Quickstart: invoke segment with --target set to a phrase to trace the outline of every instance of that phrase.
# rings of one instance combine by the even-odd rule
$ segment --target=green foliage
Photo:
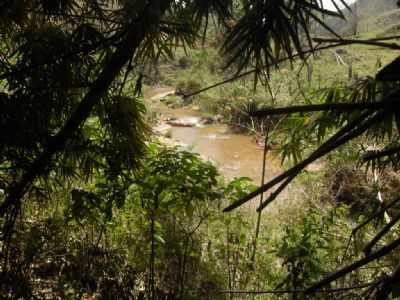
[[[304,114],[287,117],[282,124],[282,128],[283,132],[290,130],[292,134],[284,136],[284,142],[282,148],[282,160],[290,158],[296,163],[301,160],[303,151],[308,150],[310,144],[320,143],[337,130],[359,118],[364,111],[356,109],[351,111],[339,111],[331,110],[318,112],[311,114]],[[394,88],[393,83],[382,82],[373,78],[368,77],[360,80],[349,86],[339,86],[322,89],[317,91],[314,95],[315,102],[309,104],[359,103],[384,101],[392,88]],[[396,115],[388,114],[385,118],[378,123],[370,127],[366,132],[367,141],[371,144],[388,144],[388,148],[395,148],[399,133],[395,119]]]
[[[253,242],[247,237],[253,223],[246,210],[223,216],[219,211],[221,204],[233,203],[254,190],[252,182],[242,178],[224,185],[215,167],[189,152],[146,143],[150,131],[144,121],[145,108],[140,98],[143,75],[157,62],[168,61],[170,69],[180,68],[177,77],[171,78],[161,72],[159,78],[173,84],[185,94],[198,90],[202,86],[255,66],[256,81],[231,84],[196,100],[206,100],[204,106],[225,116],[231,122],[264,133],[266,124],[249,117],[246,113],[277,103],[310,102],[308,96],[315,96],[315,103],[355,103],[381,101],[398,86],[398,81],[369,77],[351,84],[322,90],[332,79],[313,84],[310,68],[305,81],[301,64],[295,69],[272,72],[271,66],[285,56],[295,65],[294,55],[304,59],[304,47],[313,48],[308,25],[317,23],[329,31],[322,17],[328,15],[343,17],[343,12],[330,12],[320,7],[318,0],[262,1],[113,1],[35,0],[0,3],[1,54],[0,59],[0,189],[1,259],[0,298],[11,299],[49,298],[78,299],[91,297],[129,299],[151,295],[150,280],[157,288],[157,298],[170,297],[180,299],[223,298],[219,290],[274,289],[283,285],[291,289],[304,288],[338,266],[337,251],[344,248],[343,234],[349,234],[351,221],[360,221],[371,213],[350,214],[313,210],[293,214],[293,220],[269,228],[265,226],[259,242],[259,266],[249,259]],[[360,117],[360,111],[348,113],[318,113],[311,116],[306,114],[286,119],[277,139],[283,138],[283,155],[298,161],[311,143],[320,143],[335,131]],[[366,140],[391,153],[384,158],[376,156],[376,151],[366,160],[374,166],[398,166],[399,117],[397,111],[391,111],[367,130]],[[379,221],[358,232],[348,259],[359,258],[360,250],[380,228]],[[209,42],[222,44],[223,58],[215,50],[195,49],[185,61],[179,48],[197,47],[196,39],[203,35],[203,46]],[[363,270],[355,273],[350,283],[357,283],[381,275]],[[260,92],[253,91],[259,75],[268,88]],[[388,243],[396,237],[398,230],[394,230],[381,240]],[[208,41],[204,35],[217,31],[224,32]],[[172,61],[175,50],[181,56],[177,64]],[[389,256],[385,260],[391,269],[395,259]],[[320,61],[330,69],[329,58],[325,57]],[[355,152],[341,153],[347,159]],[[219,25],[208,24],[215,19]],[[379,110],[367,118],[379,115]],[[274,126],[282,120],[272,120]]]
[[[277,256],[283,260],[282,266],[286,269],[287,276],[284,282],[287,289],[294,289],[301,290],[305,288],[310,284],[315,281],[326,272],[326,261],[334,259],[334,250],[337,246],[330,234],[331,229],[335,223],[336,219],[333,214],[328,217],[321,217],[320,212],[314,211],[308,211],[307,215],[301,217],[294,227],[293,224],[284,226],[284,232],[282,240],[278,245],[277,252]]]
[[[173,205],[188,207],[199,201],[214,200],[218,195],[213,190],[217,184],[217,170],[209,163],[202,162],[196,154],[184,151],[178,151],[174,149],[163,148],[159,149],[155,148],[150,150],[151,152],[150,157],[157,157],[157,159],[149,159],[146,163],[144,171],[145,176],[138,180],[131,189],[137,194],[139,199],[143,199],[144,203],[158,199],[159,203],[166,206]]]
[[[169,149],[159,145],[153,144],[149,148],[144,168],[142,174],[135,179],[129,189],[129,200],[124,208],[117,214],[113,227],[113,241],[125,249],[132,249],[127,254],[141,272],[148,272],[148,267],[151,262],[151,249],[149,245],[153,239],[155,246],[155,268],[157,272],[157,287],[165,293],[172,293],[177,296],[187,299],[196,299],[195,295],[190,296],[190,290],[198,288],[201,283],[201,277],[205,278],[204,268],[201,256],[201,241],[198,232],[202,224],[206,222],[217,206],[214,202],[220,200],[224,197],[223,188],[219,186],[217,178],[218,174],[214,166],[209,163],[202,162],[197,155],[175,149]],[[152,231],[152,220],[155,224]],[[185,287],[184,291],[182,285],[185,281]],[[192,270],[191,274],[185,270]]]

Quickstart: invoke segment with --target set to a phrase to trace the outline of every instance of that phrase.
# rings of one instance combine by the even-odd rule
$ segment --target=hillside
[[[342,35],[352,35],[356,34],[361,35],[365,35],[369,37],[381,36],[395,33],[398,29],[398,26],[400,22],[400,10],[397,5],[395,0],[359,0],[350,6],[352,10],[350,13],[346,8],[344,12],[347,20],[342,20],[335,18],[331,18],[329,21],[330,27],[338,33]]]
[[[354,4],[351,6],[356,7],[357,7],[359,16],[362,18],[366,18],[375,17],[393,10],[396,10],[398,7],[395,0],[359,0]]]

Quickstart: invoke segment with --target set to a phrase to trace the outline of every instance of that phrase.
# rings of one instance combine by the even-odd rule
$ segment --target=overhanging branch
[[[364,110],[368,109],[372,110],[376,110],[388,107],[390,108],[399,103],[398,99],[391,101],[368,102],[354,103],[328,103],[324,104],[304,105],[276,108],[257,110],[259,111],[249,112],[249,115],[253,117],[258,117],[260,118],[273,115],[277,115],[299,113],[305,113],[325,111],[345,112],[357,110]]]
[[[378,159],[400,153],[400,146],[394,146],[396,147],[391,147],[387,149],[379,151],[372,151],[365,153],[365,155],[363,157],[363,161],[366,162],[373,160]]]
[[[359,40],[353,39],[344,39],[322,38],[316,38],[312,39],[316,42],[323,43],[333,43],[337,44],[339,43],[343,46],[347,45],[356,44],[367,45],[381,47],[394,50],[400,50],[400,45],[395,43],[389,43],[381,42],[385,40],[390,40],[400,38],[400,36],[393,36],[395,37],[391,37],[378,39]]]
[[[379,259],[388,254],[400,246],[400,237],[394,241],[378,250],[374,252],[368,256],[361,259],[329,275],[320,281],[314,284],[306,290],[306,294],[310,294],[314,293],[323,287],[338,279],[343,277],[349,273],[350,273],[375,260]]]

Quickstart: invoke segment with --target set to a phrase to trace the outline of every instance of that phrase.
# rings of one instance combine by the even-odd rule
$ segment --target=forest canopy
[[[235,222],[242,223],[241,213],[234,210],[263,193],[273,191],[260,203],[259,212],[275,200],[309,165],[360,138],[376,147],[358,151],[359,164],[369,172],[398,171],[400,155],[399,133],[400,129],[398,59],[380,68],[376,73],[341,87],[333,86],[314,91],[315,98],[287,106],[272,101],[266,105],[247,105],[241,112],[251,119],[264,120],[279,116],[300,116],[282,122],[286,138],[282,157],[292,159],[293,164],[279,175],[256,188],[245,179],[221,184],[216,168],[189,152],[169,149],[154,143],[142,91],[148,73],[163,61],[172,60],[177,51],[189,52],[207,44],[207,38],[221,37],[217,54],[222,60],[221,82],[184,92],[182,97],[186,99],[242,78],[251,80],[252,89],[270,89],[271,75],[282,66],[307,65],[309,59],[325,50],[350,45],[364,45],[396,51],[400,49],[392,36],[365,39],[341,36],[333,29],[331,19],[346,19],[353,8],[341,0],[330,0],[336,10],[326,10],[320,0],[206,0],[153,0],[98,1],[94,0],[20,0],[0,2],[0,197],[1,269],[0,298],[29,299],[34,297],[31,269],[39,264],[40,257],[51,251],[46,243],[54,243],[60,255],[67,249],[69,253],[57,271],[69,285],[59,286],[64,298],[70,287],[78,300],[87,290],[99,290],[97,284],[116,283],[110,293],[119,291],[121,299],[143,299],[132,282],[146,282],[144,290],[149,299],[197,299],[212,290],[205,279],[200,294],[192,295],[185,288],[186,265],[199,263],[205,242],[195,234],[210,215],[218,215],[214,225],[229,228]],[[365,256],[355,255],[347,267],[336,263],[336,272],[319,271],[305,279],[298,274],[309,261],[286,261],[291,267],[290,275],[297,274],[290,289],[305,299],[310,295],[320,298],[319,290],[344,286],[332,286],[333,282],[362,267],[392,254],[400,244],[399,236],[391,232],[399,218],[396,213],[367,244]],[[370,299],[387,299],[394,296],[400,268],[391,260],[389,273],[368,276],[376,281],[367,285]],[[178,254],[180,270],[165,270],[165,282],[174,282],[174,288],[165,288],[161,297],[155,252],[168,258],[168,246]],[[80,277],[70,270],[86,258],[89,271],[95,263],[108,275],[96,282],[82,282],[94,274]],[[317,230],[317,224],[333,226],[332,222],[318,216],[314,221],[302,219],[304,237],[315,233],[318,243],[334,248]],[[287,228],[287,243],[281,246],[282,257],[293,250],[297,257],[309,257],[319,250],[310,246],[306,255],[298,252],[296,236]],[[138,268],[144,272],[131,272],[128,258],[133,252],[126,251],[122,256],[113,246],[119,243],[136,251]],[[110,250],[103,260],[89,254],[89,249],[79,244],[82,236],[90,240],[91,251]],[[388,203],[373,212],[379,216],[398,202],[398,195]],[[227,234],[230,243],[239,245],[244,234],[236,232]],[[117,226],[118,221],[138,235],[137,241]],[[71,229],[71,244],[63,243],[61,237]],[[394,235],[385,244],[379,243],[388,232]],[[139,257],[149,257],[150,263],[142,265]],[[112,299],[110,294],[103,288],[103,299]],[[213,279],[216,285],[223,281],[217,274]],[[212,263],[200,270],[203,277]],[[368,214],[367,221],[376,219]],[[115,279],[119,273],[126,277]],[[361,284],[358,279],[351,283]]]

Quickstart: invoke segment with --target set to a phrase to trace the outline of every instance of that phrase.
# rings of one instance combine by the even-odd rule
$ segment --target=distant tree
[[[358,4],[359,3],[355,2],[352,9],[353,9],[352,14],[351,22],[352,30],[352,35],[356,36],[358,34],[359,20]]]

